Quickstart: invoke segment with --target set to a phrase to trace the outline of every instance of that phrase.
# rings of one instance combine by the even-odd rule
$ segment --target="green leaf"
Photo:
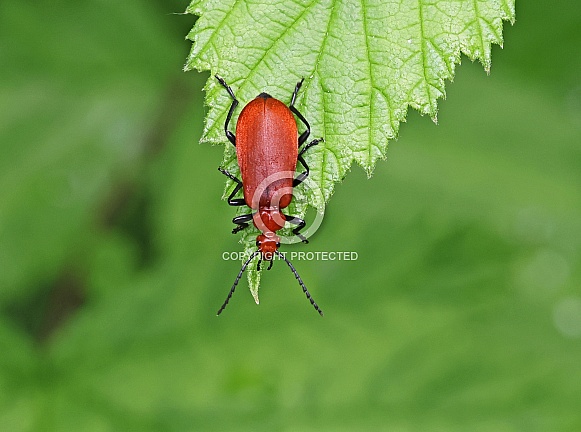
[[[514,22],[514,0],[431,0],[381,1],[299,0],[290,2],[271,0],[254,1],[194,0],[186,11],[200,17],[188,37],[194,44],[185,68],[211,71],[225,77],[243,105],[264,90],[285,102],[289,101],[295,83],[305,76],[305,84],[299,95],[297,107],[311,123],[312,137],[324,136],[325,141],[307,153],[306,158],[313,179],[327,201],[333,193],[335,183],[342,180],[355,160],[370,176],[378,159],[384,158],[389,140],[395,138],[410,106],[437,121],[437,100],[446,96],[445,81],[453,79],[456,65],[464,52],[471,60],[479,60],[488,73],[491,66],[491,44],[502,44],[503,19]],[[208,111],[202,142],[227,142],[222,129],[230,100],[228,94],[212,77],[206,86]],[[223,166],[236,173],[237,167],[232,146],[226,145]]]

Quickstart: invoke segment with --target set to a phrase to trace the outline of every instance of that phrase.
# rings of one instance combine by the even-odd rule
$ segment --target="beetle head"
[[[267,231],[257,236],[256,244],[261,254],[262,260],[268,261],[272,261],[275,253],[278,249],[280,245],[280,239],[275,233],[270,231]]]

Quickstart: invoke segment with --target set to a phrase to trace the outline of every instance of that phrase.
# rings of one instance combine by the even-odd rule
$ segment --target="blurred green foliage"
[[[358,261],[295,261],[296,267],[327,314],[322,320],[309,306],[289,270],[278,264],[264,276],[259,307],[243,288],[220,319],[214,316],[239,268],[239,262],[222,260],[222,252],[240,250],[235,237],[230,235],[232,211],[220,198],[224,179],[217,171],[222,149],[197,145],[203,121],[202,86],[206,76],[180,72],[190,47],[184,39],[193,17],[174,14],[187,6],[178,2],[24,2],[4,0],[0,4],[0,422],[1,431],[295,431],[581,431],[581,259],[581,57],[576,55],[580,42],[581,6],[571,0],[559,8],[539,2],[519,3],[516,25],[505,30],[505,50],[494,48],[492,76],[465,60],[439,111],[439,126],[412,112],[371,181],[357,168],[340,185],[328,206],[323,226],[309,244],[291,250],[358,252]]]

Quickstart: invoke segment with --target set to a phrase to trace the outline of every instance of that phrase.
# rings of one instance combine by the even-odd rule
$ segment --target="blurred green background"
[[[279,263],[263,277],[260,306],[255,305],[244,280],[225,314],[214,316],[239,269],[239,262],[222,260],[222,252],[242,250],[231,232],[233,211],[220,198],[225,180],[217,171],[223,148],[197,145],[203,122],[203,85],[208,75],[181,72],[191,44],[183,39],[196,18],[179,14],[187,5],[179,1],[0,1],[0,431],[581,431],[581,364],[581,6],[575,1],[518,3],[516,26],[505,25],[505,48],[494,47],[491,77],[465,58],[439,109],[439,126],[413,112],[370,180],[355,166],[330,201],[324,223],[309,245],[287,250],[358,252],[358,261],[294,261],[297,268],[326,315],[322,320],[311,308],[289,270]]]

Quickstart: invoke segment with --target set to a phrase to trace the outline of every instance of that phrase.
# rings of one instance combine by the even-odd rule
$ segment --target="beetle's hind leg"
[[[223,87],[227,90],[229,94],[232,99],[232,102],[225,122],[224,129],[226,136],[231,143],[236,147],[236,139],[234,134],[230,131],[228,129],[229,124],[235,109],[239,103],[230,86],[226,83],[224,79],[217,75],[215,75],[216,78]]]
[[[302,114],[298,111],[294,105],[296,100],[297,95],[304,81],[304,77],[297,84],[293,93],[289,107],[290,110],[302,121],[306,128],[306,130],[298,137],[298,146],[300,149],[298,156],[298,161],[302,163],[306,170],[297,177],[293,182],[293,187],[294,187],[302,183],[309,175],[309,168],[302,156],[307,150],[323,141],[323,138],[318,138],[312,141],[302,148],[301,147],[307,140],[310,134],[310,124]]]
[[[323,137],[315,139],[305,146],[303,147],[299,153],[299,156],[301,156],[309,149],[314,146],[318,145],[319,143],[324,141]]]
[[[302,114],[298,111],[294,105],[295,103],[298,92],[304,81],[304,77],[297,84],[293,93],[289,107],[290,110],[303,122],[307,129],[299,136],[298,141],[299,148],[307,139],[310,134],[310,126],[308,122]]]

